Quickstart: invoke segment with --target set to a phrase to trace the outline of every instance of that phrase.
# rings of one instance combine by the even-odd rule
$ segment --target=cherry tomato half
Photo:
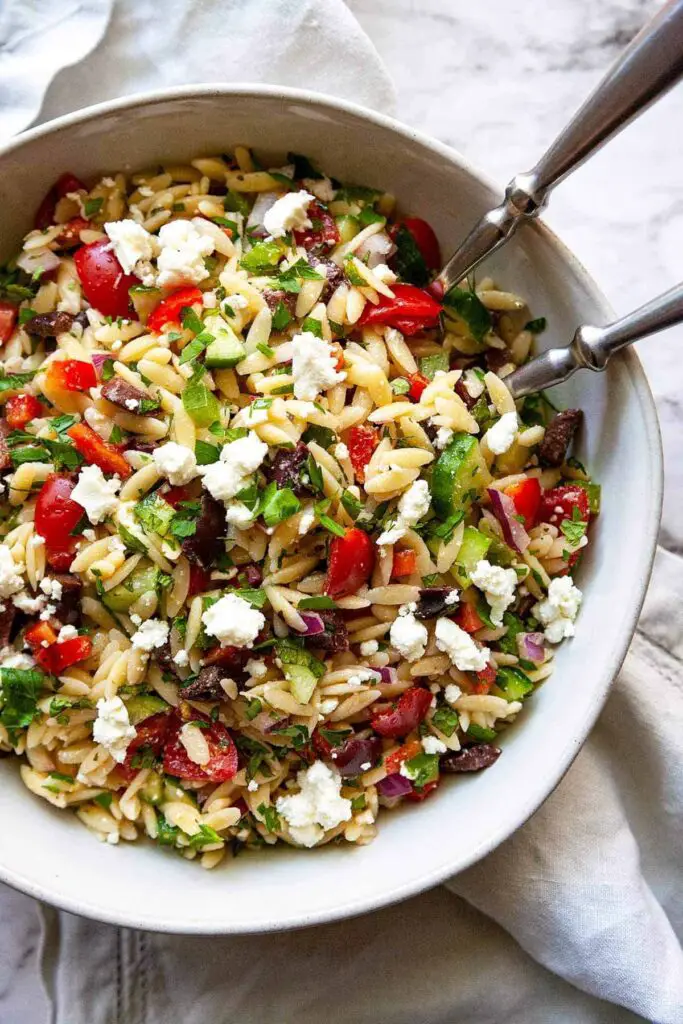
[[[357,480],[362,483],[365,477],[365,469],[372,455],[380,440],[379,433],[375,428],[365,425],[353,426],[349,431],[347,442],[350,458]]]
[[[147,329],[160,334],[165,325],[172,323],[179,323],[183,309],[191,307],[196,304],[202,305],[202,293],[197,287],[187,286],[170,293],[166,298],[162,299],[152,312],[147,321]]]
[[[375,562],[375,552],[372,540],[367,533],[357,527],[347,531],[344,537],[334,537],[330,545],[328,560],[328,569],[324,590],[330,597],[352,595],[370,578]]]
[[[577,517],[584,522],[589,522],[590,516],[589,497],[584,489],[567,483],[548,490],[542,496],[538,515],[539,521],[546,522],[558,526],[565,520]],[[574,508],[578,509],[578,513],[574,513]]]
[[[106,316],[117,317],[130,317],[130,302],[129,289],[140,282],[134,275],[125,274],[111,247],[110,239],[102,239],[79,248],[74,255],[75,266],[85,296],[90,305]]]
[[[18,316],[17,307],[9,302],[0,301],[0,344],[5,344],[11,338],[15,328]]]
[[[531,477],[505,488],[505,493],[513,500],[517,514],[523,516],[525,528],[529,530],[535,525],[541,500],[542,491],[538,479]]]
[[[193,720],[202,721],[202,733],[209,747],[210,757],[208,763],[201,767],[191,760],[180,739],[180,730],[185,723],[178,712],[174,712],[171,716],[168,735],[164,746],[163,765],[165,772],[178,778],[196,781],[208,780],[217,783],[227,781],[236,774],[238,767],[238,751],[227,728],[221,722],[212,722],[205,716],[193,712]]]
[[[56,474],[49,474],[38,495],[35,511],[35,531],[45,539],[47,558],[51,565],[60,571],[67,569],[71,563],[79,537],[70,534],[83,517],[83,508],[70,497],[75,485],[69,477]]]
[[[439,269],[441,265],[441,253],[438,240],[430,224],[421,218],[405,218],[402,223],[412,236],[429,270]]]
[[[19,394],[9,398],[5,405],[5,416],[8,424],[14,429],[20,429],[24,427],[32,420],[41,416],[44,411],[43,407],[39,401],[34,396],[25,394]]]
[[[36,213],[34,220],[34,227],[39,230],[44,230],[54,223],[55,212],[58,201],[70,193],[87,189],[84,183],[74,175],[67,172],[58,179],[49,190],[42,201]]]
[[[396,738],[404,736],[414,730],[425,717],[431,704],[432,696],[430,691],[421,687],[411,687],[402,694],[395,705],[390,710],[378,712],[371,720],[372,729],[381,736]]]

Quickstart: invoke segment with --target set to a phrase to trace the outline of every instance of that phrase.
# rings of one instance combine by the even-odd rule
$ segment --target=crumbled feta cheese
[[[136,730],[130,723],[127,709],[120,697],[116,696],[110,699],[100,698],[97,703],[97,715],[93,727],[93,737],[95,742],[103,746],[117,763],[121,763],[125,760],[127,749],[130,743],[136,736]]]
[[[459,686],[453,683],[447,685],[444,691],[444,695],[445,699],[450,705],[454,705],[458,699],[462,696],[462,691]]]
[[[322,716],[325,716],[332,713],[337,707],[339,702],[337,698],[331,697],[321,701],[319,705],[319,710]]]
[[[141,225],[130,219],[119,220],[104,224],[105,231],[111,240],[114,252],[125,274],[136,274],[140,277],[147,272],[151,260],[158,255],[160,246],[158,238],[150,233]]]
[[[182,486],[189,483],[198,473],[196,457],[193,451],[181,444],[171,441],[162,445],[154,451],[153,456],[154,463],[160,474],[167,478],[173,486]]]
[[[298,533],[299,537],[305,535],[311,528],[314,525],[316,517],[315,511],[313,506],[308,506],[303,511],[299,520]]]
[[[5,598],[9,597],[23,588],[23,581],[20,574],[23,570],[23,566],[17,565],[12,556],[10,548],[5,544],[0,544],[0,597]]]
[[[222,301],[234,311],[241,311],[249,307],[249,301],[246,296],[237,293],[226,296],[227,297]]]
[[[483,592],[490,607],[491,612],[490,617],[495,627],[503,624],[503,613],[515,601],[515,589],[519,580],[515,571],[511,568],[506,569],[491,564],[485,559],[481,559],[470,573],[470,578],[473,584]]]
[[[342,822],[350,820],[352,814],[351,801],[341,796],[342,779],[338,772],[331,769],[322,761],[316,761],[309,768],[298,773],[297,780],[300,790],[297,794],[278,797],[276,804],[276,810],[288,824],[292,839],[299,844],[310,848],[316,845],[324,836],[325,831],[334,828]]]
[[[116,494],[121,484],[120,478],[115,476],[107,480],[99,466],[95,465],[84,466],[80,471],[77,483],[69,497],[84,509],[91,523],[95,525],[100,523],[109,515],[115,512],[120,504]]]
[[[73,625],[66,625],[61,627],[57,640],[60,643],[78,636],[78,631]]]
[[[83,532],[83,536],[85,540],[91,542],[95,541],[96,537],[96,533],[93,529],[89,528],[85,528],[82,532]]]
[[[211,756],[208,744],[201,728],[194,722],[186,722],[182,726],[179,732],[178,737],[190,760],[197,765],[202,766],[208,763]]]
[[[163,646],[168,638],[169,632],[169,626],[167,622],[159,619],[148,619],[140,625],[136,632],[132,635],[131,642],[133,647],[139,650],[150,652],[155,648],[159,648]]]
[[[216,500],[228,501],[247,485],[249,479],[262,463],[269,447],[252,432],[246,436],[224,446],[221,451],[219,461],[199,468],[206,488]]]
[[[205,257],[211,255],[214,250],[214,241],[208,233],[204,233],[200,217],[189,220],[177,220],[163,225],[159,232],[159,241],[161,248],[157,260],[157,285],[162,288],[175,288],[182,284],[197,284],[210,276],[204,262]]]
[[[176,665],[180,667],[186,667],[189,663],[189,656],[187,650],[180,648],[182,649],[178,650],[174,656],[173,660]]]
[[[303,178],[303,184],[308,191],[312,193],[318,199],[324,203],[328,203],[333,201],[336,194],[336,190],[332,184],[331,180],[325,177],[318,179]]]
[[[255,779],[253,779],[248,782],[247,789],[250,792],[255,792],[258,790],[259,786]]]
[[[424,655],[428,637],[428,633],[426,627],[416,619],[411,611],[404,614],[399,614],[392,624],[389,636],[391,645],[405,658],[409,661],[416,661]]]
[[[61,600],[63,593],[63,587],[60,581],[56,579],[48,577],[44,577],[40,582],[40,590],[52,600],[57,601]]]
[[[34,597],[27,591],[23,590],[12,597],[12,601],[15,607],[26,614],[32,615],[40,612],[44,609],[46,601],[46,597],[42,595]]]
[[[479,648],[468,633],[463,630],[452,620],[442,617],[437,620],[435,631],[436,645],[438,649],[448,654],[453,664],[461,671],[482,671],[489,662],[490,652],[486,647]]]
[[[444,742],[437,737],[430,735],[428,735],[422,738],[421,743],[423,749],[426,754],[442,754],[446,752],[448,748]]]
[[[483,381],[473,369],[469,369],[464,372],[463,381],[464,386],[471,398],[478,399],[484,393],[485,385]]]
[[[249,659],[246,664],[245,669],[250,676],[255,679],[262,679],[267,673],[268,669],[264,660],[260,659]]]
[[[377,640],[368,640],[360,644],[360,654],[364,657],[370,657],[377,653],[379,645]]]
[[[340,442],[334,447],[333,452],[334,456],[340,461],[349,458],[349,450],[346,444],[342,442]]]
[[[452,429],[447,427],[439,427],[434,440],[434,446],[440,450],[445,448],[450,441],[454,433]]]
[[[449,593],[445,596],[444,602],[446,606],[453,606],[459,602],[459,596],[458,591],[454,589]]]
[[[225,513],[227,523],[240,529],[245,529],[253,522],[254,514],[243,502],[234,501],[226,504]]]
[[[288,231],[299,230],[311,227],[312,223],[307,214],[308,205],[316,198],[308,192],[302,190],[297,192],[289,192],[277,200],[264,215],[264,227],[271,237],[276,238],[283,237]]]
[[[265,617],[247,601],[233,593],[225,595],[203,612],[202,621],[207,632],[217,638],[222,646],[251,647],[256,637],[265,624]]]
[[[135,613],[131,613],[130,618],[131,622],[137,627],[142,623],[141,617]]]
[[[387,264],[381,263],[371,269],[372,274],[382,283],[388,286],[390,286],[397,281],[397,276],[391,268]]]
[[[516,412],[510,412],[504,414],[486,433],[485,437],[489,447],[492,452],[497,455],[501,455],[508,451],[514,442],[518,428],[518,421]]]
[[[415,525],[426,515],[429,510],[431,499],[427,482],[423,480],[416,480],[400,498],[398,506],[398,516],[393,526],[383,532],[378,539],[377,543],[381,546],[393,544],[403,537],[407,531]]]
[[[205,291],[202,296],[202,304],[205,309],[215,309],[218,304],[218,300],[215,291]]]
[[[294,335],[291,343],[292,357],[292,373],[294,380],[294,397],[306,401],[314,401],[320,392],[328,389],[345,379],[346,373],[336,371],[337,358],[328,342],[308,331]]]
[[[5,668],[29,669],[35,667],[35,661],[30,655],[15,651],[11,648],[5,648],[2,653],[1,658],[2,658],[0,667]]]
[[[547,598],[535,604],[532,610],[534,615],[543,625],[545,638],[552,643],[559,643],[562,639],[573,636],[575,632],[574,623],[582,601],[582,592],[573,583],[571,576],[554,577],[550,582]]]
[[[29,541],[29,547],[36,548],[44,546],[45,540],[39,533],[33,533]]]
[[[364,682],[375,681],[379,678],[377,671],[366,669],[359,669],[357,673],[354,674],[347,679],[346,685],[350,687],[360,687]]]

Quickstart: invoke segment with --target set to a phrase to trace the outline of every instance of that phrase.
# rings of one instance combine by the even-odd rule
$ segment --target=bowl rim
[[[615,646],[583,720],[580,738],[568,743],[552,774],[525,791],[524,800],[518,808],[518,823],[510,833],[507,821],[469,853],[455,871],[442,864],[374,896],[345,900],[341,906],[289,915],[287,919],[251,926],[227,922],[222,926],[203,927],[200,922],[189,921],[181,927],[166,921],[135,920],[135,911],[107,911],[88,900],[60,895],[50,885],[25,878],[0,864],[0,881],[19,891],[68,912],[109,924],[164,933],[205,935],[269,933],[312,926],[356,916],[410,898],[466,870],[501,844],[528,820],[557,787],[585,743],[602,708],[631,643],[646,594],[655,555],[663,495],[664,470],[660,430],[654,400],[643,367],[633,347],[620,353],[642,409],[651,461],[652,486],[639,558],[637,595],[621,642]],[[370,110],[359,104],[315,91],[275,85],[240,83],[201,83],[146,91],[96,103],[30,128],[0,146],[0,159],[36,140],[116,112],[195,98],[257,98],[294,102],[349,114],[424,146],[456,166],[488,190],[494,198],[501,193],[500,186],[452,147],[390,116]],[[607,320],[614,318],[614,310],[581,262],[542,220],[536,220],[525,229],[539,233],[559,254]]]

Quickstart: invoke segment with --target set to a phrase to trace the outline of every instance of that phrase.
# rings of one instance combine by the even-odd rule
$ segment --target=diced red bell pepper
[[[17,307],[11,303],[0,300],[0,344],[5,344],[11,338],[15,328],[18,316]]]
[[[373,427],[366,425],[352,426],[349,432],[347,444],[349,451],[349,455],[356,477],[361,484],[365,481],[365,469],[379,443],[379,432]]]
[[[117,766],[117,772],[127,784],[132,782],[140,768],[133,764],[136,756],[148,751],[156,758],[160,757],[165,743],[171,721],[171,715],[163,712],[144,719],[136,728],[136,735],[128,746],[125,760],[122,764]]]
[[[478,614],[474,605],[469,603],[464,602],[458,606],[456,613],[452,616],[454,620],[459,627],[469,634],[475,633],[485,625],[483,621]]]
[[[202,731],[210,752],[210,759],[207,764],[201,767],[191,760],[180,739],[180,730],[185,723],[181,715],[176,711],[171,714],[171,720],[163,752],[163,767],[165,772],[178,778],[196,781],[208,781],[219,783],[229,780],[236,774],[238,767],[238,751],[227,728],[221,722],[213,722],[205,716],[193,711],[191,721],[201,721],[203,725]]]
[[[535,526],[541,500],[541,487],[537,478],[529,477],[504,489],[506,494],[513,500],[517,514],[523,516],[525,528],[529,530]]]
[[[336,356],[335,368],[338,373],[343,370],[345,361],[344,350],[340,344],[335,342],[330,345],[330,351],[331,355]]]
[[[413,575],[417,570],[417,557],[415,552],[411,549],[403,549],[405,550],[395,551],[393,556],[392,573],[392,577],[397,578]]]
[[[191,597],[209,590],[211,586],[211,572],[194,563],[190,563],[190,569],[189,588],[188,595]]]
[[[416,739],[408,741],[395,750],[386,755],[383,763],[388,776],[399,772],[402,764],[423,752],[420,741]]]
[[[304,247],[308,251],[316,251],[320,252],[328,250],[335,246],[340,240],[339,232],[335,221],[331,214],[317,202],[311,202],[308,207],[307,214],[312,223],[312,227],[293,232],[296,245]]]
[[[319,729],[316,728],[312,735],[312,745],[315,752],[320,759],[328,759],[330,756],[333,748],[331,743],[320,733]]]
[[[590,518],[589,497],[583,488],[568,483],[545,491],[541,499],[538,517],[539,521],[549,523],[559,527],[562,522],[574,518],[574,508],[578,509],[578,516],[581,521],[588,522]]]
[[[69,193],[86,190],[86,186],[75,176],[70,173],[64,173],[53,185],[43,199],[35,215],[34,225],[37,230],[44,230],[54,224],[55,211],[58,201]]]
[[[25,641],[33,648],[41,648],[45,642],[49,647],[57,642],[57,634],[49,622],[39,620],[27,629],[25,633]]]
[[[82,217],[78,216],[66,222],[62,227],[62,229],[56,240],[58,247],[65,249],[69,249],[81,244],[80,235],[81,231],[85,230],[91,227],[90,221]]]
[[[34,656],[37,662],[49,673],[56,676],[61,675],[65,669],[90,657],[93,646],[89,637],[83,636],[77,636],[64,641],[55,643],[46,648],[40,647],[34,651]]]
[[[125,274],[112,248],[109,239],[101,239],[77,249],[74,255],[74,263],[85,296],[90,305],[106,316],[127,318],[132,316],[129,289],[140,282],[134,275]]]
[[[423,787],[417,788],[414,785],[412,791],[406,794],[405,799],[414,802],[421,802],[427,798],[431,793],[435,791],[438,786],[440,781],[440,777],[437,779],[426,783]]]
[[[405,218],[402,222],[403,226],[410,232],[429,270],[435,270],[441,267],[441,253],[438,240],[430,224],[421,218]]]
[[[425,389],[430,382],[426,376],[419,372],[409,376],[408,379],[410,386],[408,393],[409,397],[416,402],[420,400]]]
[[[328,567],[324,590],[325,594],[335,598],[356,593],[360,587],[368,581],[374,568],[375,554],[373,543],[369,535],[359,528],[352,528],[342,537],[335,536],[331,541],[328,558]]]
[[[476,672],[476,681],[473,685],[473,691],[477,694],[487,694],[495,683],[496,675],[496,669],[494,665],[489,662],[484,669]]]
[[[180,323],[183,308],[189,308],[196,304],[202,305],[202,292],[197,287],[187,286],[178,289],[162,299],[152,312],[148,318],[147,327],[150,331],[160,333],[165,325],[173,323]]]
[[[118,475],[123,479],[127,478],[132,472],[131,467],[116,446],[105,441],[93,430],[85,424],[79,423],[68,429],[66,433],[74,442],[76,448],[84,457],[88,463],[98,465],[104,472]]]
[[[97,385],[97,375],[94,364],[78,360],[68,359],[50,363],[47,370],[48,381],[54,386],[61,389],[76,392],[82,392]]]
[[[442,308],[426,291],[409,284],[398,284],[391,287],[395,297],[380,296],[378,305],[367,303],[358,322],[359,327],[374,325],[386,325],[394,327],[408,337],[428,328],[435,327],[438,323]]]
[[[399,698],[396,704],[390,710],[378,712],[371,720],[371,726],[374,731],[382,736],[395,738],[405,736],[416,728],[425,717],[431,704],[432,695],[429,690],[415,686],[405,691]]]
[[[83,516],[83,508],[70,497],[75,485],[69,477],[56,474],[49,474],[39,493],[36,504],[34,525],[37,533],[45,539],[47,560],[57,571],[63,571],[69,568],[74,555],[79,536],[73,536],[72,532]]]
[[[9,425],[14,429],[21,429],[33,420],[42,416],[45,410],[36,397],[26,394],[19,394],[9,398],[5,405],[5,417]]]

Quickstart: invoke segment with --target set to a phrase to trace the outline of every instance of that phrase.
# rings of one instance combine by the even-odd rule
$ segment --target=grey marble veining
[[[398,117],[454,146],[501,184],[532,164],[593,86],[613,58],[658,4],[645,0],[467,0],[347,0],[382,55],[398,86]],[[558,189],[546,219],[588,268],[619,312],[626,312],[682,278],[683,268],[683,86],[659,104]],[[0,886],[0,1021],[4,1024],[46,1024],[50,1018],[37,967],[38,917],[33,901]],[[678,510],[683,494],[683,460],[676,457],[683,416],[682,328],[642,343],[639,347],[659,407],[665,446],[667,485],[662,540],[671,549],[683,552],[683,519]]]

